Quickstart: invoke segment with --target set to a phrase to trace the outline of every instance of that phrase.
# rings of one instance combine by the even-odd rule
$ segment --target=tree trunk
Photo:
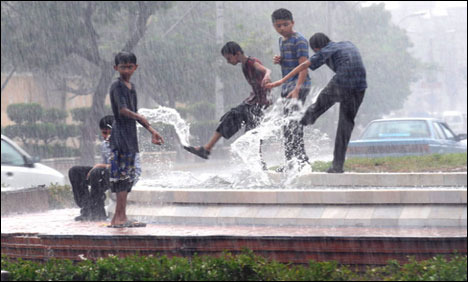
[[[87,118],[85,122],[85,127],[82,138],[82,146],[81,165],[87,165],[94,164],[95,146],[94,142],[99,131],[98,128],[98,123],[101,118],[106,114],[104,110],[105,100],[113,77],[114,71],[110,62],[107,62],[100,66],[101,70],[101,74],[100,79],[93,97],[92,105],[91,110],[91,114]]]
[[[93,37],[93,44],[91,44],[91,61],[97,65],[101,70],[100,79],[93,97],[91,112],[90,116],[85,120],[85,129],[82,138],[81,164],[94,164],[94,143],[98,130],[98,123],[104,114],[104,107],[105,99],[111,83],[114,72],[112,63],[104,61],[100,57],[96,38],[96,34],[90,17],[93,11],[92,9],[93,5],[88,5],[88,16],[86,21],[88,30]],[[144,35],[147,28],[147,21],[158,5],[154,3],[151,4],[143,2],[138,2],[138,10],[135,28],[129,39],[125,44],[122,50],[128,51],[132,51],[133,49]]]

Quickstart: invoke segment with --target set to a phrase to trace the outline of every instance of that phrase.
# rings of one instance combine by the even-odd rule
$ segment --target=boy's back
[[[354,44],[348,41],[344,41],[340,42],[330,42],[312,57],[308,60],[311,62],[310,69],[314,70],[321,66],[324,63],[332,70],[337,74],[332,78],[332,82],[344,88],[362,90],[367,88],[366,75],[366,71],[359,51]]]

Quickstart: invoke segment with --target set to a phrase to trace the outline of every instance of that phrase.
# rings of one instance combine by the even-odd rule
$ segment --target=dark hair
[[[112,125],[114,121],[114,116],[112,115],[107,115],[102,118],[99,123],[99,126],[101,130],[108,129],[112,129]]]
[[[321,33],[316,33],[312,36],[311,36],[309,40],[310,46],[313,49],[317,48],[320,49],[326,46],[331,41],[325,34]]]
[[[242,54],[244,54],[243,50],[242,49],[238,43],[231,41],[229,42],[228,42],[222,47],[221,52],[222,55],[230,54],[235,55],[239,52]]]
[[[137,59],[135,55],[132,52],[122,51],[115,56],[115,64],[116,66],[122,63],[131,63],[135,64],[137,63]]]
[[[293,21],[293,17],[291,12],[289,10],[282,8],[281,8],[274,11],[271,16],[273,24],[276,20],[289,20]]]

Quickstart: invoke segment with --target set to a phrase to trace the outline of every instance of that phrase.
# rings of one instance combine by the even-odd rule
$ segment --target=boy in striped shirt
[[[280,55],[274,56],[273,61],[276,64],[280,64],[283,77],[299,65],[308,60],[308,43],[304,36],[293,30],[294,24],[292,13],[286,9],[278,9],[272,13],[272,21],[275,29],[282,37],[279,38],[279,43]],[[281,95],[285,100],[284,113],[285,117],[293,115],[304,103],[310,91],[311,81],[306,70],[290,78],[287,82],[283,84]],[[285,155],[288,166],[292,165],[291,161],[296,158],[301,167],[308,163],[308,157],[305,150],[303,135],[303,127],[298,120],[288,122],[290,123],[283,127],[283,132],[285,140]],[[281,166],[280,171],[285,169]]]

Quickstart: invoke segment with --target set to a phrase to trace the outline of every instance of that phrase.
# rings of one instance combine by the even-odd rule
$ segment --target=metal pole
[[[218,56],[216,62],[216,68],[215,91],[215,109],[216,119],[222,116],[224,112],[224,101],[223,84],[220,78],[221,67],[223,63],[223,58],[220,56]],[[216,1],[216,47],[220,50],[224,40],[224,1]],[[222,138],[220,142],[222,145]]]

